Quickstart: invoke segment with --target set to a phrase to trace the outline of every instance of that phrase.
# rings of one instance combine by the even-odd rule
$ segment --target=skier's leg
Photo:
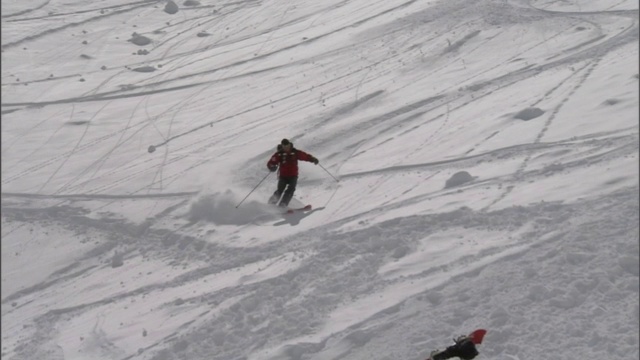
[[[271,196],[268,200],[268,204],[274,205],[277,204],[277,203],[280,198],[280,195],[282,194],[278,194],[277,189]]]
[[[282,178],[279,178],[276,191],[273,194],[269,199],[268,202],[270,204],[277,204],[281,197],[284,191],[287,184],[286,180],[281,177]]]
[[[288,186],[284,192],[283,198],[282,199],[280,203],[280,206],[288,206],[288,205],[292,198],[296,189],[297,181],[298,177],[292,177],[288,178]]]

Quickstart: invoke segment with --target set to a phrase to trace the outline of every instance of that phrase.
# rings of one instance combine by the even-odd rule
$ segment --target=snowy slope
[[[640,359],[639,343],[638,64],[638,3],[630,0],[520,1],[516,0],[184,1],[10,1],[2,3],[2,356],[11,359],[192,359],[422,359],[451,343],[451,338],[479,327],[489,329],[477,359]],[[320,166],[301,162],[295,205],[313,204],[313,211],[284,216],[265,204],[277,181],[264,165],[283,137],[320,159]]]

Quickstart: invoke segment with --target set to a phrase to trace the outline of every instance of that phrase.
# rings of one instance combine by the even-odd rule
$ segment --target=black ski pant
[[[296,175],[292,177],[280,177],[278,181],[277,189],[270,198],[269,201],[270,204],[277,204],[280,199],[279,206],[287,206],[291,200],[295,192],[298,178]]]

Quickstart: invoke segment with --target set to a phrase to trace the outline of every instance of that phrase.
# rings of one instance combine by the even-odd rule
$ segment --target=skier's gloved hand
[[[461,335],[456,338],[453,339],[454,343],[458,344],[459,343],[463,342],[463,341],[468,339],[468,335]]]
[[[312,162],[316,165],[318,165],[319,161],[318,159],[314,157],[312,160]]]
[[[268,167],[271,172],[275,172],[277,170],[277,166],[273,165],[275,166],[272,166]]]

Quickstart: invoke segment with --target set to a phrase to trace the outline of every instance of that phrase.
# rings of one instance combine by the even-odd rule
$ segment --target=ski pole
[[[245,197],[236,207],[237,208],[250,196],[252,192],[256,190],[261,184],[271,173],[272,172],[269,172],[246,196]]]
[[[337,182],[339,182],[339,180],[334,176],[326,169],[320,164],[318,163],[319,166],[326,172]]]

